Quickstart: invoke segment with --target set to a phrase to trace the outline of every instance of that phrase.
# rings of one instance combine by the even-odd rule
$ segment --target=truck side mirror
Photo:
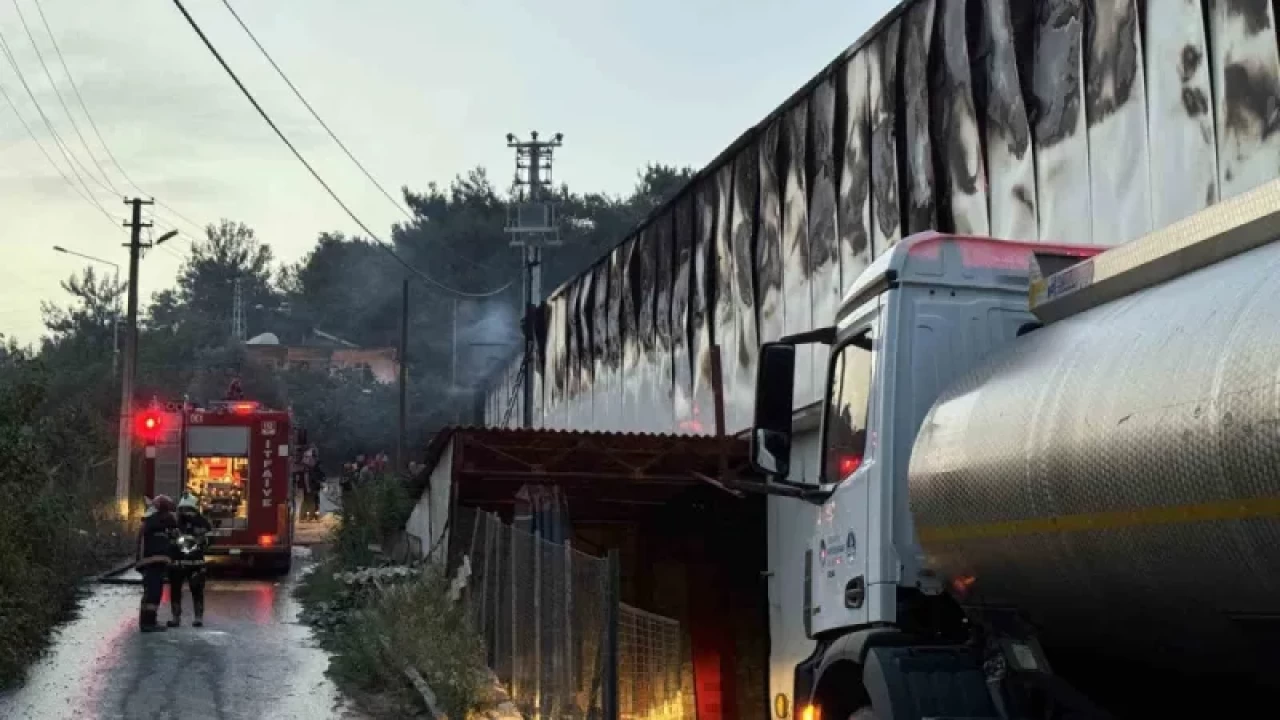
[[[771,477],[785,476],[789,473],[792,437],[793,401],[795,360],[795,346],[787,343],[765,343],[760,350],[755,392],[755,403],[752,432],[750,438],[750,463],[755,470]]]

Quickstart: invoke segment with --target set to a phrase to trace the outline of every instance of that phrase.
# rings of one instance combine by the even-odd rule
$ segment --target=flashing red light
[[[231,404],[231,410],[236,413],[240,414],[251,413],[258,409],[259,405],[257,402],[236,402]]]
[[[859,455],[841,455],[838,461],[838,468],[840,479],[846,478],[854,473],[861,466],[863,458]]]
[[[138,417],[136,423],[136,433],[148,442],[152,442],[158,437],[161,426],[161,419],[158,413],[146,412]]]

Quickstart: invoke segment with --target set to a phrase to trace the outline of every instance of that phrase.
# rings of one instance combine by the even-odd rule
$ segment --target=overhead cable
[[[53,77],[48,65],[22,10],[18,0],[11,0],[23,28],[36,54],[37,58],[52,89],[87,155],[105,181],[106,185],[99,184],[111,194],[117,196],[122,195],[115,187],[106,172],[98,161],[80,129]],[[86,167],[84,172],[93,177]]]
[[[91,202],[110,217],[110,215],[93,194],[76,168],[79,163],[69,152],[65,143],[54,127],[38,101],[20,68],[2,32],[0,32],[0,50],[15,73],[41,118],[44,124],[68,163],[72,174],[79,180],[81,186]]]
[[[297,159],[350,219],[380,247],[407,270],[437,289],[462,297],[485,298],[498,295],[511,286],[511,281],[497,289],[486,292],[470,292],[457,289],[443,283],[407,262],[388,244],[377,236],[349,207],[298,150],[233,71],[193,17],[189,13],[181,0],[174,0],[174,3],[207,48],[259,114]]]
[[[266,59],[271,66],[289,88],[311,115],[320,126],[338,146],[347,156],[365,176],[383,195],[388,202],[393,205],[411,222],[416,222],[417,217],[389,192],[374,176],[356,156],[338,136],[321,117],[302,94],[302,93],[289,77],[270,54],[253,33],[230,2],[230,0],[223,0],[223,5],[227,5],[227,10],[241,27],[244,32]],[[492,272],[499,272],[499,270],[493,266],[474,259],[468,258],[466,254],[457,250],[444,238],[434,238],[434,240],[439,240],[439,245],[441,246],[456,258],[478,268]]]
[[[0,83],[0,95],[9,106],[32,141],[66,184],[84,200],[104,215],[114,228],[123,232],[123,228],[116,225],[116,219],[107,212],[101,205],[88,195],[67,175],[40,141],[28,122],[22,116],[7,89]]]
[[[95,136],[99,142],[111,163],[128,184],[141,195],[150,196],[132,178],[127,172],[107,143],[85,101],[71,72],[42,7],[41,0],[33,0],[41,21],[69,84]],[[156,207],[162,208],[195,230],[197,234],[203,234],[205,230],[204,226],[194,221],[174,208],[156,199]],[[116,186],[108,180],[113,190]],[[36,44],[33,38],[32,43]]]

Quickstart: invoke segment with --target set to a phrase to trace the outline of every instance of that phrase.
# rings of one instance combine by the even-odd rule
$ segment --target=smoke
[[[459,388],[474,389],[504,367],[506,362],[522,343],[518,311],[508,303],[496,301],[460,301],[457,306],[457,364],[456,381]]]

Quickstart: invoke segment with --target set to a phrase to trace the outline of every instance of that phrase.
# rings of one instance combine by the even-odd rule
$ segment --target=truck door
[[[876,467],[876,440],[868,422],[874,375],[874,348],[879,339],[877,318],[872,318],[855,327],[850,341],[833,349],[823,428],[822,461],[824,482],[838,484],[831,499],[819,512],[818,532],[813,541],[814,631],[836,626],[868,623],[868,552],[874,552],[876,543],[871,538],[880,525],[871,513]],[[847,599],[857,595],[864,599],[854,604]]]

